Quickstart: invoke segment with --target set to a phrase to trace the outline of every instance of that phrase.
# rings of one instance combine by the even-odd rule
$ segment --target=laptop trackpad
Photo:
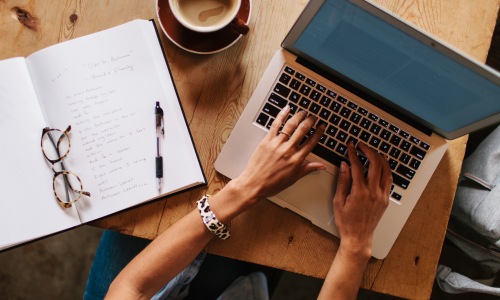
[[[286,202],[286,206],[291,206],[290,209],[312,221],[314,223],[318,224],[318,222],[325,224],[329,224],[333,216],[333,198],[335,191],[337,176],[324,171],[316,171],[302,178],[293,185],[275,196],[281,199],[279,200]],[[277,203],[281,204],[285,203]]]

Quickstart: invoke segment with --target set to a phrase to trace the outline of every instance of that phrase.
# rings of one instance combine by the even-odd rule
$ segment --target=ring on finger
[[[291,138],[291,134],[288,133],[282,130],[280,130],[278,134],[283,134],[287,136],[289,140]]]

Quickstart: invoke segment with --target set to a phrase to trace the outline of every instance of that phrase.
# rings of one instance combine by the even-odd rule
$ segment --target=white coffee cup
[[[194,31],[201,32],[211,32],[219,30],[231,23],[237,22],[236,16],[240,8],[242,0],[169,0],[170,9],[177,20],[185,27]]]

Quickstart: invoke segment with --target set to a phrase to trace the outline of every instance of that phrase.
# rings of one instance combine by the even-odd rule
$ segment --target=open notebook
[[[158,36],[154,21],[136,20],[117,27],[55,45],[39,51],[25,58],[16,58],[0,61],[0,134],[2,138],[0,179],[0,229],[0,250],[80,225],[136,205],[206,183],[205,179]],[[70,133],[71,149],[64,163],[66,169],[77,174],[81,179],[84,190],[90,192],[90,197],[83,196],[71,208],[62,208],[55,199],[52,184],[54,174],[41,149],[42,129],[46,126],[63,130],[69,125],[73,126]],[[162,190],[158,191],[155,174],[156,139],[155,134],[155,101],[160,102],[164,112],[165,137],[161,140],[164,174]]]

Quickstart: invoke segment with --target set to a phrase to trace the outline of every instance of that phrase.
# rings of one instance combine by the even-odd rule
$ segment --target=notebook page
[[[45,160],[41,151],[40,142],[42,130],[46,125],[23,57],[0,61],[0,135],[2,139],[2,145],[0,151],[1,166],[0,171],[0,226],[1,230],[0,239],[0,250],[10,246],[79,225],[80,221],[75,208],[65,209],[61,208],[55,198],[52,187],[53,174],[49,165]]]
[[[158,76],[155,64],[166,64],[152,57],[143,34],[143,27],[152,25],[147,21],[138,20],[104,31],[50,47],[33,54],[27,60],[37,92],[45,109],[50,125],[57,128],[65,128],[68,124],[72,125],[72,147],[66,168],[80,175],[85,188],[93,195],[76,204],[84,223],[146,201],[159,195],[156,184],[154,159],[156,155],[155,118],[154,111],[155,102],[159,100],[167,116],[183,120],[182,114],[175,113],[171,115],[167,105],[168,100],[163,87],[172,82],[161,82]],[[164,186],[163,193],[182,188],[187,182],[180,182],[174,185]],[[176,180],[176,175],[164,180],[165,184]],[[197,177],[187,176],[190,184],[197,181]],[[171,168],[164,162],[165,173]],[[183,144],[187,151],[192,146]]]

